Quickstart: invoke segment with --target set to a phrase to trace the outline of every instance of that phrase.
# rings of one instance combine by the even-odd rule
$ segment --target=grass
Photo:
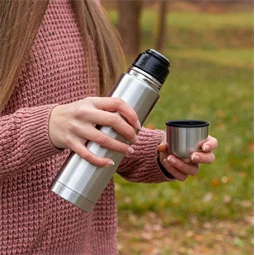
[[[171,11],[168,15],[167,22],[168,28],[181,29],[185,31],[191,30],[196,31],[196,30],[201,31],[220,31],[226,29],[235,29],[237,30],[241,28],[246,29],[253,29],[253,14],[245,12],[215,13],[199,12],[177,12]],[[152,27],[156,24],[155,19],[158,15],[153,9],[149,10],[148,9],[143,13],[141,22],[144,28],[148,27]],[[115,23],[117,19],[116,13],[114,17]]]
[[[136,184],[128,182],[115,175],[117,199],[120,223],[124,225],[127,220],[132,223],[132,215],[137,216],[135,227],[143,229],[146,223],[143,216],[151,212],[156,214],[161,220],[164,227],[176,224],[183,226],[189,225],[195,219],[202,224],[213,221],[229,221],[234,223],[240,221],[248,216],[253,216],[253,190],[254,186],[253,161],[254,122],[253,117],[253,83],[253,13],[223,13],[219,14],[199,13],[170,13],[168,15],[168,34],[164,53],[171,61],[171,74],[162,89],[160,99],[144,125],[164,130],[166,120],[175,119],[203,119],[210,122],[210,134],[216,137],[219,142],[219,148],[215,151],[216,161],[211,165],[201,165],[201,169],[197,176],[188,178],[185,182],[180,182],[156,184]],[[148,10],[143,13],[142,22],[143,49],[154,47],[155,19],[155,12]],[[238,237],[233,244],[233,255],[235,249],[241,254],[248,254],[253,248],[253,244]],[[249,236],[253,235],[253,225],[244,223],[243,230]],[[166,246],[165,253],[161,249],[162,254],[172,254]],[[117,18],[116,13],[111,15],[115,23]]]

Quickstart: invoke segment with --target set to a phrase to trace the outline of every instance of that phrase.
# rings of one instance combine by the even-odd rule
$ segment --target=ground
[[[148,213],[147,215],[143,215],[143,226],[140,226],[139,220],[137,216],[133,215],[128,216],[128,221],[121,223],[121,227],[118,228],[119,250],[119,255],[131,255],[135,254],[154,255],[223,255],[249,255],[253,254],[253,215],[248,215],[242,220],[235,221],[227,220],[219,220],[215,219],[210,222],[202,223],[195,219],[189,219],[184,226],[177,222],[172,222],[170,226],[164,227],[159,217],[154,213]]]

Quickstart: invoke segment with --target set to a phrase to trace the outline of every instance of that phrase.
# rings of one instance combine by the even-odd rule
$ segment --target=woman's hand
[[[55,147],[60,148],[69,149],[75,152],[91,163],[98,166],[110,166],[115,163],[110,159],[98,157],[89,151],[85,146],[85,142],[89,140],[97,143],[104,147],[123,153],[131,153],[135,150],[129,145],[116,140],[99,131],[99,130],[94,127],[97,125],[111,126],[133,144],[138,140],[134,128],[140,129],[141,127],[137,114],[130,106],[121,99],[108,97],[87,97],[87,98],[68,104],[56,106],[52,111],[49,122],[49,135],[52,143]],[[128,122],[128,123],[121,117],[122,115]],[[120,114],[116,114],[117,111]]]
[[[216,138],[209,136],[206,142],[202,144],[202,152],[195,152],[191,154],[190,159],[186,160],[182,160],[172,155],[169,155],[167,151],[167,145],[165,137],[163,139],[161,143],[158,147],[158,151],[160,152],[160,161],[161,163],[164,167],[172,176],[181,181],[184,181],[190,175],[195,175],[198,173],[199,167],[199,163],[212,164],[215,160],[215,156],[212,151],[213,150],[217,148],[218,144],[218,142]]]

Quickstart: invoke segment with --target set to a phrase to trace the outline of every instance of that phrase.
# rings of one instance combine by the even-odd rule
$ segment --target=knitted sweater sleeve
[[[7,176],[12,175],[19,171],[24,171],[27,167],[39,162],[52,155],[59,152],[52,144],[49,138],[48,131],[48,121],[52,108],[57,105],[47,105],[45,106],[27,108],[22,108],[11,114],[0,117],[0,179]]]
[[[138,142],[131,146],[134,148],[135,152],[126,156],[121,163],[119,167],[118,172],[122,177],[129,181],[134,182],[153,183],[157,183],[167,181],[173,181],[174,179],[167,177],[163,172],[158,163],[158,154],[157,147],[161,140],[163,135],[163,131],[159,130],[153,130],[142,128],[138,136]]]

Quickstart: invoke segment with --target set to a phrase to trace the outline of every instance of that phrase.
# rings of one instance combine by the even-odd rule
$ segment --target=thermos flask
[[[86,161],[77,154],[72,151],[52,183],[50,189],[61,197],[85,211],[89,213],[93,208],[102,193],[111,179],[125,155],[119,152],[105,148],[96,143],[88,140],[85,146],[93,153],[99,156],[112,159],[116,164],[109,167],[98,167]],[[120,76],[117,82],[109,96],[116,98],[120,98],[130,105],[137,113],[140,123],[143,124],[149,114],[159,98],[159,92],[170,71],[170,63],[168,59],[153,49],[149,49],[139,55],[128,70]],[[100,126],[98,129],[109,136],[120,141],[128,143],[124,137],[116,132],[111,126]]]

